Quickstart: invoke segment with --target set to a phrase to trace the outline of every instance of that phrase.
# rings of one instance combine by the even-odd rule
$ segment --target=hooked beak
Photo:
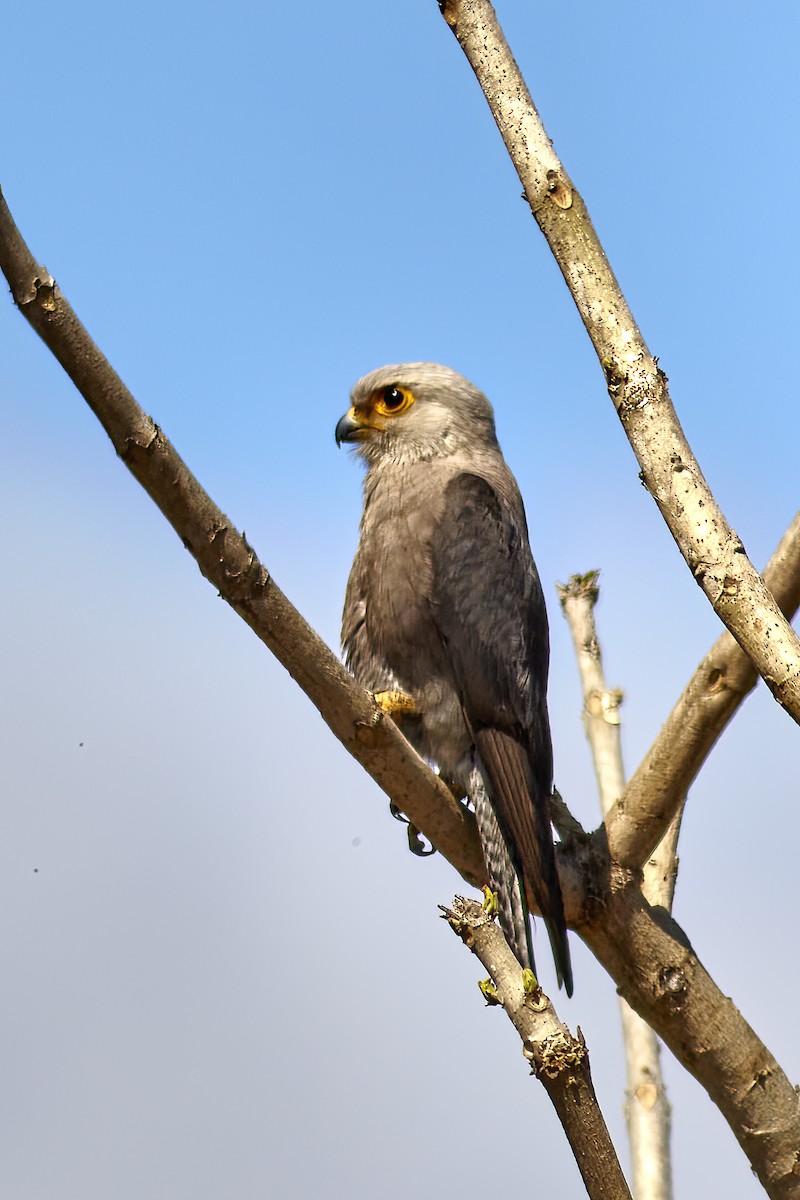
[[[339,420],[335,432],[335,439],[338,447],[345,442],[355,442],[368,438],[372,430],[365,420],[358,414],[355,408],[350,408],[346,414]]]

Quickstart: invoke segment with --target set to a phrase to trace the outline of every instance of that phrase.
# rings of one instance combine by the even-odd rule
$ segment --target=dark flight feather
[[[487,792],[514,871],[527,878],[545,920],[560,980],[572,995],[572,973],[548,807],[552,784],[552,752],[546,701],[549,648],[546,610],[525,527],[513,508],[482,477],[466,473],[455,476],[446,487],[445,511],[436,528],[431,549],[433,617],[443,641],[483,772]],[[508,930],[507,917],[501,922],[518,955],[530,944],[526,914],[524,942],[520,928]],[[515,906],[507,895],[500,904],[501,917]]]

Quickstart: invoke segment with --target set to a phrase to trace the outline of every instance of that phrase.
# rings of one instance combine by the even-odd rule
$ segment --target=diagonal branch
[[[76,384],[107,431],[120,456],[172,524],[206,576],[290,672],[343,744],[468,882],[483,883],[485,874],[473,816],[461,807],[388,719],[382,719],[374,704],[277,588],[251,549],[205,493],[158,428],[138,406],[81,325],[50,275],[32,258],[0,194],[0,263],[20,310]],[[731,1004],[704,972],[697,976],[685,937],[673,922],[666,929],[658,911],[646,908],[632,874],[611,867],[603,834],[588,839],[572,820],[559,861],[568,919],[608,970],[632,1006],[657,1028],[680,1062],[703,1082],[747,1151],[762,1179],[785,1163],[784,1144],[800,1145],[800,1104],[789,1081]],[[717,1025],[712,1046],[706,1051],[703,1034],[706,1013],[732,1009],[738,1019]],[[745,1087],[732,1087],[727,1064],[746,1044]],[[774,1129],[768,1125],[772,1103],[781,1105],[782,1121]],[[763,1088],[746,1073],[754,1063],[770,1086]],[[790,1195],[776,1186],[769,1195]],[[689,981],[681,972],[691,965]]]
[[[681,807],[687,791],[719,736],[757,682],[757,673],[751,662],[729,633],[723,633],[697,668],[644,759],[605,819],[610,856],[625,867],[637,869],[645,863]],[[764,571],[764,579],[787,618],[792,618],[800,605],[800,513],[796,515]]]
[[[538,988],[528,993],[524,986],[524,975],[499,926],[488,918],[481,905],[456,895],[452,908],[442,910],[450,925],[479,959],[490,975],[492,982],[480,985],[488,1003],[501,1006],[523,1041],[523,1053],[543,1085],[561,1123],[574,1155],[590,1200],[630,1200],[630,1193],[594,1091],[587,1049],[581,1035],[576,1039],[559,1019],[549,998]]]
[[[678,801],[664,837],[644,866],[640,892],[638,873],[609,867],[610,877],[593,887],[587,872],[586,892],[606,898],[596,914],[581,930],[583,938],[616,980],[621,997],[630,1093],[628,1111],[636,1196],[668,1196],[670,1192],[668,1149],[669,1109],[660,1080],[656,1030],[706,1089],[726,1118],[770,1196],[795,1198],[800,1192],[796,1171],[800,1118],[800,1103],[788,1079],[727,996],[723,996],[703,968],[681,930],[669,917],[675,880],[676,847],[682,807]],[[587,723],[605,807],[621,791],[622,767],[614,706],[601,704],[607,694],[591,610],[597,591],[585,577],[577,580],[562,601],[578,651],[588,715]],[[790,547],[796,530],[791,529],[774,559],[792,576]],[[728,634],[724,635],[752,677],[751,686],[757,677],[752,665]],[[606,726],[603,713],[612,715],[612,725]],[[652,1120],[661,1108],[663,1121]],[[604,769],[616,757],[612,771]]]
[[[603,877],[592,880],[593,866],[588,863],[583,882],[588,900],[586,922],[580,926],[581,936],[616,981],[621,998],[631,1096],[628,1108],[636,1196],[668,1196],[670,1192],[668,1151],[669,1109],[660,1082],[656,1032],[704,1087],[727,1120],[769,1196],[786,1200],[800,1196],[797,1167],[800,1138],[800,1102],[791,1082],[727,996],[723,995],[703,967],[680,927],[669,917],[675,874],[675,849],[680,819],[680,804],[663,840],[644,867],[644,878],[602,857],[597,869]],[[601,703],[608,692],[603,678],[591,608],[596,592],[584,576],[562,601],[575,639],[589,713],[587,722],[604,803],[618,795],[623,777],[617,725],[604,723],[603,713],[615,715],[615,706]],[[646,1132],[648,1151],[641,1158],[637,1151],[636,1136]],[[756,674],[746,657],[726,634],[752,675]],[[660,1155],[664,1167],[660,1180],[653,1172]],[[659,1107],[663,1110],[663,1123],[649,1121]],[[645,1106],[635,1103],[644,1085]],[[603,826],[595,838],[605,843]],[[603,767],[616,757],[612,772]]]
[[[466,880],[480,887],[487,879],[474,820],[349,673],[278,588],[249,545],[204,490],[157,425],[145,414],[88,334],[53,279],[32,257],[0,192],[0,263],[18,307],[69,375],[109,435],[116,452],[163,513],[210,582],[287,669],[319,711],[335,735],[434,846],[456,863]]]
[[[105,428],[118,455],[153,499],[196,560],[203,574],[278,658],[315,704],[331,729],[421,831],[446,856],[458,862],[461,873],[476,885],[486,878],[474,817],[456,799],[283,595],[241,535],[208,496],[156,424],[142,410],[82,326],[50,274],[32,258],[0,194],[0,262],[21,312],[50,348]],[[584,1044],[562,1037],[555,1046],[551,1020],[549,1043],[532,1048],[540,1073],[571,1140],[582,1173],[592,1185],[592,1200],[631,1200],[595,1098]]]
[[[631,876],[626,882],[614,881],[613,898],[599,909],[590,927],[580,930],[585,941],[616,982],[620,995],[649,1023],[688,1071],[702,1084],[726,1120],[771,1200],[796,1200],[800,1194],[800,1150],[800,1098],[786,1074],[743,1017],[729,996],[723,994],[705,970],[680,927],[663,908],[651,907],[643,897],[637,879]]]
[[[717,505],[683,432],[668,393],[666,380],[635,322],[603,250],[583,202],[554,151],[489,0],[440,0],[440,7],[478,79],[538,223],[556,259],[605,372],[609,393],[641,469],[640,478],[652,495],[681,552],[716,613],[745,650],[781,705],[800,723],[800,642]]]

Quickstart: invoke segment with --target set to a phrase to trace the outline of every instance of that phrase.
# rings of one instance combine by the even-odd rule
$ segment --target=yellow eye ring
[[[372,402],[374,410],[378,415],[391,417],[399,415],[409,409],[416,399],[411,391],[397,385],[389,385],[375,392],[372,397]]]

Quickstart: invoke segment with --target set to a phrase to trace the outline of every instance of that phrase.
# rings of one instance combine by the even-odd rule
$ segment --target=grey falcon
[[[559,982],[572,995],[572,970],[548,808],[552,787],[552,748],[546,698],[549,655],[548,623],[542,589],[530,549],[523,500],[498,444],[492,407],[480,390],[453,370],[433,362],[385,366],[363,377],[351,391],[351,407],[335,427],[337,444],[352,443],[367,465],[359,544],[347,586],[342,627],[344,658],[356,678],[396,720],[412,744],[474,807],[491,889],[496,893],[501,927],[522,966],[536,970],[524,883],[527,879],[547,927]]]

